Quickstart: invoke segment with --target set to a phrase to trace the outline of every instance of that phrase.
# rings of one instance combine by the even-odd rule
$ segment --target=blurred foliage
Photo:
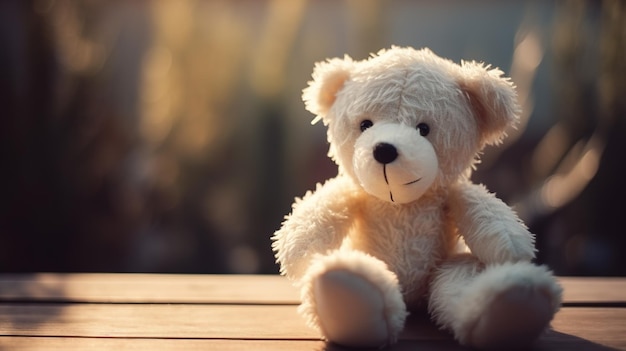
[[[313,117],[304,110],[300,97],[315,61],[347,53],[358,60],[388,45],[430,46],[438,54],[454,59],[483,60],[505,69],[516,83],[524,110],[522,124],[499,149],[488,149],[474,177],[515,207],[538,238],[539,262],[548,264],[559,274],[626,275],[626,262],[621,252],[626,246],[620,219],[626,192],[619,181],[625,172],[626,128],[626,6],[620,0],[537,2],[450,1],[436,4],[428,1],[180,0],[128,1],[17,0],[0,2],[0,168],[0,271],[114,271],[222,273],[276,273],[269,238],[289,209],[294,196],[299,196],[337,171],[328,157],[324,128],[308,124]]]

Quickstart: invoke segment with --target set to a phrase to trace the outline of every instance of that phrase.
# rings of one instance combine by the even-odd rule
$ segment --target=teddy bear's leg
[[[407,315],[406,309],[396,276],[387,267],[382,261],[363,253],[355,251],[342,250],[333,252],[326,256],[317,256],[303,279],[302,292],[302,304],[298,310],[307,318],[309,324],[319,329],[328,341],[347,346],[362,347],[379,347],[395,342],[399,333],[402,329]]]
[[[509,263],[498,265],[484,266],[473,257],[463,255],[450,260],[441,267],[433,281],[429,303],[429,310],[438,324],[452,331],[456,339],[462,344],[481,349],[503,349],[524,347],[533,342],[547,327],[560,306],[562,290],[551,273],[544,268],[527,262]]]

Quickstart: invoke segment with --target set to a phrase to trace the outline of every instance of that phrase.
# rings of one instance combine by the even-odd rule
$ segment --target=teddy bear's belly
[[[368,231],[366,226],[357,226],[350,236],[349,244],[352,248],[366,252],[380,259],[386,263],[389,269],[397,275],[406,301],[410,304],[417,304],[425,297],[433,268],[447,256],[449,246],[446,233],[438,224],[426,220],[413,217],[412,220],[404,221],[391,220],[383,222],[383,226],[372,226]],[[393,223],[400,223],[407,224],[400,228]]]

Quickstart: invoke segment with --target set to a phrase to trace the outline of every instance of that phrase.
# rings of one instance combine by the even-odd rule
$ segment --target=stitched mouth
[[[386,164],[383,164],[383,173],[384,179],[386,184],[389,185],[389,183],[386,170]],[[393,197],[393,193],[390,188],[389,194],[390,200],[391,202],[395,202]]]
[[[388,185],[390,185],[388,179],[386,169],[386,165],[383,165],[383,174],[385,182]],[[405,186],[411,185],[416,183],[423,179],[421,177],[403,184]],[[390,189],[389,193],[390,201],[395,203],[393,193]]]
[[[402,185],[410,185],[418,182],[422,179],[421,177],[417,179],[406,183]]]
[[[386,184],[389,185],[389,183],[386,170],[386,165],[383,165],[383,173],[384,179]],[[423,177],[421,177],[403,184],[405,186],[406,186],[419,182],[422,178]]]
[[[383,171],[384,179],[387,185],[389,185],[389,182],[387,176],[386,168],[386,164],[384,165],[383,166]]]

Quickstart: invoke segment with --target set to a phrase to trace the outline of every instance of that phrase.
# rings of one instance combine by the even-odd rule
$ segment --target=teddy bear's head
[[[340,173],[351,177],[368,193],[386,201],[397,203],[408,203],[416,200],[429,190],[444,186],[468,175],[484,145],[499,143],[505,134],[505,130],[517,122],[519,109],[514,88],[508,79],[502,77],[502,72],[474,62],[464,62],[460,65],[439,57],[427,49],[416,50],[411,48],[393,47],[382,51],[363,61],[355,61],[347,56],[317,63],[313,73],[313,79],[302,93],[306,108],[317,116],[313,123],[321,119],[328,128],[329,154],[338,165]]]

